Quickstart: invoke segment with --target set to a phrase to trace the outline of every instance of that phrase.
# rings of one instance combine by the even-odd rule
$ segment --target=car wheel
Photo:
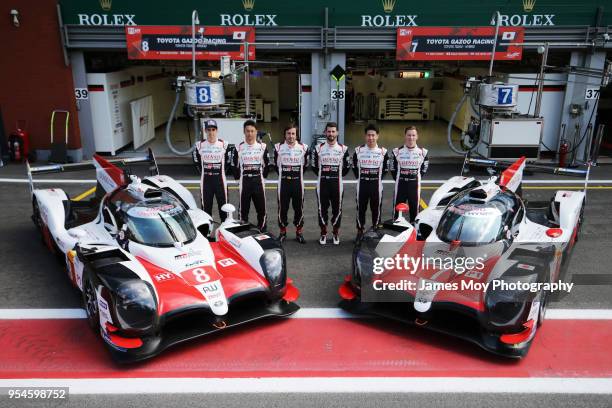
[[[89,326],[96,332],[100,331],[99,330],[99,313],[96,293],[95,288],[88,273],[85,272],[83,282],[83,289],[82,293],[84,309],[85,309]]]
[[[42,232],[43,224],[38,203],[36,198],[34,198],[32,202],[33,213],[32,218],[33,221],[35,225],[40,232]]]

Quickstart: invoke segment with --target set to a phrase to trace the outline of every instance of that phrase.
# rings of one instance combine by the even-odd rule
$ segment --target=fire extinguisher
[[[16,128],[14,132],[10,134],[8,144],[9,149],[10,157],[12,161],[22,161],[32,158],[30,154],[29,147],[29,135],[25,128],[25,121],[18,121]]]
[[[569,144],[567,140],[563,139],[562,138],[561,143],[559,149],[559,167],[565,167],[566,165],[566,161],[569,150]]]

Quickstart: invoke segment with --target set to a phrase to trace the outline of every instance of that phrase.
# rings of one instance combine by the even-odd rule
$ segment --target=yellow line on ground
[[[426,209],[428,206],[424,200],[422,199],[420,199],[420,202],[421,208]]]
[[[96,191],[96,187],[95,186],[90,189],[84,192],[76,197],[71,200],[73,201],[80,201],[85,198],[92,194]]]

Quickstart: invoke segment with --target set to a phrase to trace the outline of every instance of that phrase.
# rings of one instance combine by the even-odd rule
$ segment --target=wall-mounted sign
[[[154,60],[188,60],[192,58],[192,26],[126,26],[126,39],[129,59]],[[233,59],[245,60],[244,51],[244,41],[255,42],[255,29],[251,27],[223,27],[197,26],[195,38],[196,50],[196,59],[201,60],[217,60],[222,56],[229,56]],[[249,59],[255,59],[255,46],[249,46]]]
[[[495,31],[495,27],[415,27],[413,28],[397,28],[397,37],[396,60],[490,60],[493,44]],[[495,60],[522,60],[522,45],[506,45],[510,43],[522,43],[524,36],[524,27],[500,27],[497,39],[497,46],[495,54]]]
[[[89,90],[86,88],[76,88],[74,89],[75,93],[75,98],[78,100],[87,100],[89,95]]]
[[[439,0],[435,1],[375,0],[360,1],[348,0],[310,0],[306,3],[302,0],[235,0],[217,1],[183,0],[170,3],[165,0],[133,1],[122,0],[59,0],[63,24],[87,26],[148,25],[179,25],[190,24],[193,10],[197,10],[202,25],[219,26],[293,27],[297,26],[320,27],[325,25],[324,15],[327,8],[330,27],[353,27],[357,26],[377,28],[426,26],[435,27],[452,26],[458,24],[465,26],[488,26],[495,11],[500,10],[500,26],[545,27],[591,25],[600,17],[600,27],[612,26],[612,14],[606,6],[610,2],[605,0],[556,1],[548,0]],[[603,6],[605,10],[598,15],[598,9]]]
[[[330,96],[331,100],[344,100],[345,98],[345,90],[343,89],[331,89],[331,93]]]
[[[585,99],[590,100],[592,100],[599,99],[600,93],[600,87],[587,87],[586,91],[585,92]]]

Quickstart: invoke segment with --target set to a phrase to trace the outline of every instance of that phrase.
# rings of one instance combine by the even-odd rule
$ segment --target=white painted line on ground
[[[60,308],[56,309],[0,309],[0,320],[37,319],[80,319],[87,318],[84,309],[76,308]],[[612,320],[612,309],[553,309],[549,308],[546,313],[546,320]],[[340,319],[361,318],[364,316],[353,315],[339,308],[303,308],[290,317],[300,319]]]
[[[74,179],[36,179],[33,184],[91,184],[96,183],[96,180],[90,179],[82,179],[78,180]],[[0,178],[0,183],[11,183],[24,184],[29,183],[28,179],[16,178]]]
[[[327,319],[336,318],[340,319],[353,318],[359,318],[359,316],[349,313],[342,309],[338,308],[302,308],[294,314],[289,317],[294,318],[300,318]]]
[[[612,378],[547,378],[537,377],[533,378],[413,377],[273,377],[269,378],[115,378],[91,379],[0,379],[0,387],[16,388],[35,387],[48,388],[69,387],[69,394],[176,394],[193,393],[216,394],[301,393],[432,393],[440,394],[463,393],[488,394],[492,393],[551,394],[612,394]]]
[[[558,309],[548,308],[546,311],[545,319],[548,320],[612,320],[612,309]]]
[[[87,317],[84,309],[76,308],[59,308],[57,309],[0,309],[0,319],[7,320],[36,319],[82,319]]]
[[[35,179],[33,184],[93,184],[97,181],[93,179]],[[559,180],[548,179],[544,180],[524,180],[522,184],[541,184],[578,185],[583,184],[583,180],[579,179],[571,180]],[[29,182],[26,178],[0,178],[0,183],[10,183],[25,184]],[[200,184],[200,179],[180,179],[176,181],[182,184]],[[600,184],[612,184],[612,180],[605,179],[599,180],[589,180],[589,185]],[[448,180],[439,180],[422,180],[422,184],[429,185],[437,185],[445,182]],[[316,184],[317,180],[308,179],[303,181],[306,184]],[[278,184],[278,180],[265,180],[265,184]],[[344,180],[344,184],[356,184],[357,180]],[[395,180],[388,180],[383,180],[383,184],[395,184]],[[227,180],[227,184],[238,184],[237,180]]]

